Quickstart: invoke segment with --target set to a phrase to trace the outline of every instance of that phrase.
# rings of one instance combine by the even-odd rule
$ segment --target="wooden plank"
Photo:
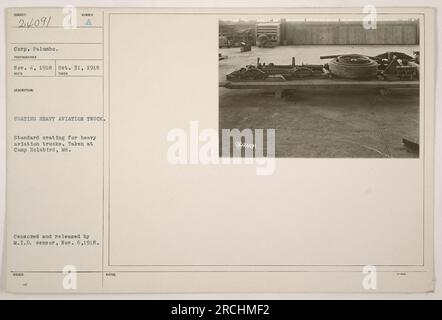
[[[403,29],[404,33],[403,40],[403,44],[407,44],[412,45],[418,44],[417,37],[417,29],[416,25],[405,25]]]
[[[299,45],[345,44],[361,45],[368,44],[418,44],[418,27],[417,23],[408,21],[398,22],[378,22],[376,30],[365,30],[361,23],[349,22],[290,22],[286,23],[285,36],[288,44]]]
[[[365,35],[366,43],[364,44],[376,44],[377,34],[377,29],[367,29],[369,30],[365,30]]]
[[[338,43],[336,44],[344,45],[349,43],[348,36],[348,27],[346,26],[339,26],[338,29]]]
[[[361,81],[329,79],[308,79],[304,80],[296,80],[276,82],[256,81],[230,82],[220,82],[220,87],[224,87],[232,89],[270,89],[274,90],[281,89],[283,90],[288,89],[294,89],[303,87],[306,88],[322,88],[331,87],[360,88],[419,88],[419,81],[389,81],[375,80]]]
[[[393,32],[393,26],[391,25],[387,25],[385,29],[385,37],[384,44],[395,44],[395,40]]]
[[[403,39],[403,27],[401,26],[393,26],[392,30],[393,36],[393,43],[396,44],[404,44]]]
[[[377,25],[376,32],[376,44],[385,44],[386,34],[386,29],[385,25]]]
[[[402,139],[403,143],[408,150],[408,151],[412,152],[419,153],[419,138],[417,137],[413,138],[405,137]]]

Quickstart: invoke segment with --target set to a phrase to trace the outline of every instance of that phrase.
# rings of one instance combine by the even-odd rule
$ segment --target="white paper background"
[[[0,77],[1,81],[0,90],[0,125],[2,129],[0,133],[1,178],[0,193],[0,243],[2,250],[2,279],[0,291],[0,299],[49,298],[69,299],[76,298],[105,298],[112,299],[119,298],[142,299],[234,299],[304,299],[349,298],[353,299],[372,298],[401,298],[405,299],[420,298],[442,299],[442,285],[440,281],[436,281],[436,289],[434,293],[425,294],[391,295],[370,294],[366,295],[330,294],[230,294],[171,294],[165,295],[151,294],[121,295],[111,294],[82,296],[78,295],[49,295],[37,296],[8,294],[4,292],[3,270],[4,244],[5,192],[5,87],[4,81],[5,77],[5,35],[4,30],[0,35],[0,59],[3,65],[0,69]],[[208,7],[216,8],[223,7],[337,7],[362,7],[367,4],[392,7],[417,6],[421,7],[428,6],[437,8],[437,21],[441,20],[442,2],[435,0],[425,0],[415,1],[411,0],[381,1],[319,1],[315,0],[303,1],[182,1],[104,1],[97,0],[93,1],[78,1],[72,0],[68,2],[56,1],[41,1],[37,0],[31,1],[4,0],[1,5],[0,22],[4,27],[4,8],[24,6],[55,6],[59,7],[64,5],[104,7]],[[436,279],[441,278],[442,274],[442,266],[440,262],[441,252],[441,241],[442,228],[440,221],[441,196],[439,196],[441,187],[440,164],[440,152],[442,145],[439,140],[442,132],[440,126],[442,119],[438,111],[441,101],[439,92],[441,88],[440,81],[436,85],[436,157],[435,162],[436,166],[435,173],[435,245],[435,263]],[[436,75],[442,71],[439,62]],[[439,32],[436,42],[440,43],[441,36]],[[438,62],[441,56],[438,50],[437,55]]]

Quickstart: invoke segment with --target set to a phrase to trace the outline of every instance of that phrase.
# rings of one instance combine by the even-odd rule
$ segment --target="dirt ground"
[[[219,88],[219,129],[263,129],[272,128],[276,129],[276,157],[361,158],[409,158],[418,157],[418,154],[407,151],[402,142],[402,138],[407,137],[417,141],[419,136],[419,96],[417,90],[396,90],[387,96],[381,96],[377,91],[371,90],[356,91],[328,89],[317,90],[313,89],[299,90],[280,100],[270,93],[262,90],[244,90]],[[399,51],[410,55],[419,47],[401,46],[282,46],[274,48],[261,48],[253,47],[251,52],[240,53],[238,48],[220,49],[220,53],[229,57],[219,62],[219,81],[225,81],[225,75],[248,64],[256,64],[256,58],[260,56],[261,62],[280,64],[291,64],[291,57],[296,57],[296,64],[305,63],[317,64],[327,62],[327,60],[320,60],[318,56],[342,53],[357,53],[374,55],[389,51]]]

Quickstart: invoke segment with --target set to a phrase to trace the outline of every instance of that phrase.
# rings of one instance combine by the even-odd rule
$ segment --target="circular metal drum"
[[[372,59],[366,56],[357,54],[352,54],[350,55],[345,55],[339,56],[335,58],[329,62],[329,66],[330,72],[334,75],[338,77],[350,79],[366,79],[375,78],[377,74],[378,63]]]

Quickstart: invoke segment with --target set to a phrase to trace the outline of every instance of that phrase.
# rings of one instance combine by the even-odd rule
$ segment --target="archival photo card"
[[[6,10],[7,187],[5,243],[6,255],[5,277],[7,290],[16,293],[322,293],[422,293],[432,291],[435,283],[433,250],[435,65],[435,11],[430,8],[239,8],[231,9],[20,7]]]

